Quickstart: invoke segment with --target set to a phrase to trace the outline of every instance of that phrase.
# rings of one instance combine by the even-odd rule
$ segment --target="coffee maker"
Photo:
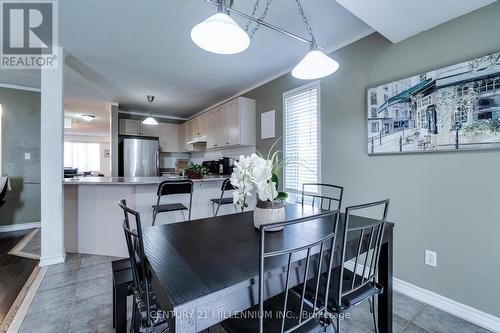
[[[234,166],[234,163],[235,159],[230,157],[221,157],[223,158],[219,158],[219,174],[222,175],[228,175],[232,174]]]

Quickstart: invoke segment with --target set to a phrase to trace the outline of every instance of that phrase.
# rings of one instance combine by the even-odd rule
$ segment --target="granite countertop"
[[[176,177],[79,177],[77,178],[67,178],[63,180],[63,185],[154,185],[166,180],[182,180],[188,178]],[[209,182],[222,181],[230,176],[218,175],[212,176],[206,176],[200,179],[192,179],[193,182]]]

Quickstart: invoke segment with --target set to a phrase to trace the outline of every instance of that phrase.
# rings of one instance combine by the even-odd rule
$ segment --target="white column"
[[[64,239],[64,226],[63,181],[64,116],[64,50],[59,47],[59,65],[57,69],[51,68],[41,70],[41,254],[40,267],[64,262],[65,258]]]

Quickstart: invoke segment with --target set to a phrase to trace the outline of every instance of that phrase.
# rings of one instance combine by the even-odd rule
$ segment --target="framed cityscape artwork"
[[[493,149],[500,149],[500,53],[494,53],[452,66],[414,76],[368,89],[367,96],[368,154],[408,153]]]

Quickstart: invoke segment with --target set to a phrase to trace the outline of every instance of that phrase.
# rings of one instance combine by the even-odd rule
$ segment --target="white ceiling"
[[[104,98],[109,101],[118,102],[121,108],[140,111],[146,109],[146,94],[156,95],[153,112],[183,117],[191,115],[280,73],[287,71],[300,60],[308,49],[307,45],[263,27],[256,34],[247,50],[237,55],[214,55],[199,48],[191,41],[190,31],[193,26],[216,12],[216,8],[202,0],[65,0],[59,2],[59,24],[60,44],[70,56],[67,62],[74,70],[95,84]],[[315,32],[318,43],[328,49],[373,32],[368,26],[333,0],[302,1],[305,11]],[[266,21],[305,37],[307,33],[293,0],[273,0]],[[39,79],[0,70],[0,82],[31,85]],[[251,14],[254,0],[235,0],[234,8]],[[246,20],[235,17],[236,21],[244,28]],[[266,1],[261,0],[261,11]],[[77,90],[75,99],[81,97]]]
[[[396,43],[421,32],[495,2],[497,0],[385,0],[335,0],[351,12],[394,43]]]
[[[250,48],[238,55],[214,55],[199,48],[190,40],[190,31],[193,26],[216,12],[216,8],[202,0],[84,0],[65,0],[59,2],[59,22],[60,44],[68,54],[67,63],[69,68],[66,77],[66,113],[73,117],[86,113],[96,114],[97,118],[92,124],[96,133],[109,126],[105,106],[106,101],[117,102],[122,109],[136,111],[147,110],[146,94],[157,96],[152,108],[155,114],[185,117],[195,114],[212,105],[288,71],[300,60],[308,49],[307,45],[268,29],[262,27],[252,40]],[[371,26],[392,40],[396,41],[490,3],[494,0],[419,0],[336,0],[303,1],[303,5],[320,45],[328,51],[345,45],[372,32]],[[307,38],[307,33],[293,0],[273,0],[266,21]],[[0,83],[40,87],[39,71],[0,70]],[[235,8],[250,14],[254,0],[235,0]],[[243,28],[247,20],[234,17]],[[369,25],[354,15],[350,11],[366,21]],[[80,123],[82,128],[90,124]]]

